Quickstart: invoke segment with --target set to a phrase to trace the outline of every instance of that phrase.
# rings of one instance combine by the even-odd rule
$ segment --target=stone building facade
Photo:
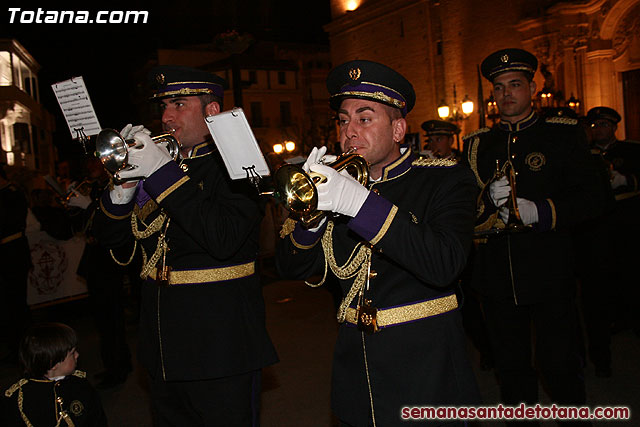
[[[528,49],[538,56],[541,70],[535,77],[538,88],[547,90],[554,95],[556,105],[563,106],[572,95],[580,101],[578,111],[581,115],[594,106],[604,105],[617,109],[624,118],[618,129],[618,138],[640,139],[640,0],[597,0],[575,1],[527,0],[496,0],[489,2],[478,0],[330,0],[332,21],[324,27],[329,34],[332,60],[335,65],[351,59],[367,59],[381,62],[398,70],[415,85],[418,100],[415,109],[409,116],[409,132],[419,132],[422,121],[437,118],[437,107],[443,99],[449,105],[453,104],[453,89],[455,84],[458,104],[466,94],[475,102],[476,112],[459,123],[466,133],[479,127],[478,102],[484,102],[492,92],[489,82],[479,79],[477,67],[488,54],[501,48],[516,47]],[[479,82],[482,89],[482,101],[479,94]]]

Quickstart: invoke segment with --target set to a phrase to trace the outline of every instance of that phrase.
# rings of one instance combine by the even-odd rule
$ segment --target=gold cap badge
[[[163,85],[165,81],[165,77],[164,74],[161,73],[156,75],[156,80],[158,84]]]
[[[505,55],[501,56],[501,58],[500,58],[503,63],[507,63],[509,61],[509,57],[506,53]]]
[[[349,77],[354,81],[359,79],[361,75],[361,71],[360,68],[353,68],[349,70]]]

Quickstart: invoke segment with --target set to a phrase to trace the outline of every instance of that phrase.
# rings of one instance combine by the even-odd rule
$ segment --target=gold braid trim
[[[279,235],[281,239],[283,239],[294,231],[297,221],[294,220],[290,218],[287,218],[284,222],[281,228]]]
[[[425,167],[449,167],[454,166],[458,163],[456,159],[435,158],[435,159],[423,157],[420,157],[412,162],[412,166]]]
[[[149,237],[157,232],[161,230],[166,220],[166,224],[165,231],[167,227],[168,229],[169,221],[165,212],[162,211],[143,232],[138,229],[137,215],[132,212],[131,221],[132,231],[136,240],[140,240]],[[156,265],[162,255],[164,249],[166,251],[165,233],[160,233],[156,248],[150,259],[147,258],[147,254],[142,246],[143,267],[139,276],[143,279],[146,279],[151,271]]]
[[[491,129],[488,127],[484,127],[476,130],[467,134],[462,137],[463,140],[466,140],[470,138],[474,137],[483,133],[489,132]]]
[[[550,117],[545,120],[548,123],[558,124],[575,125],[579,122],[577,121],[579,120],[571,118],[567,117]]]
[[[10,387],[5,393],[5,397],[11,397],[16,390],[18,391],[17,404],[22,419],[26,427],[34,427],[24,412],[23,403],[24,405],[24,397],[22,389],[22,386],[29,382],[28,380],[23,378],[15,384]],[[71,418],[68,414],[62,407],[63,402],[61,398],[58,397],[54,387],[54,400],[56,408],[56,416],[57,422],[55,427],[60,427],[62,421],[64,420],[67,426],[68,427],[74,427],[74,424]],[[59,411],[57,410],[59,405]]]
[[[115,256],[113,252],[110,248],[109,252],[112,259],[115,263],[121,266],[126,266],[130,264],[134,258],[137,247],[137,240],[134,240],[134,247],[132,252],[131,255],[127,261],[123,262],[119,261]]]
[[[321,285],[326,280],[327,264],[338,279],[345,280],[355,277],[351,287],[347,295],[341,303],[337,314],[337,318],[340,323],[345,322],[346,311],[349,306],[355,297],[365,284],[368,276],[368,271],[371,260],[371,247],[360,243],[355,247],[344,265],[338,267],[333,250],[333,240],[332,236],[334,225],[333,221],[329,221],[322,239],[322,246],[325,257],[325,272],[323,278],[320,283],[314,285],[307,282],[307,285],[314,287]]]
[[[132,231],[135,239],[138,240],[144,239],[149,237],[156,232],[160,231],[167,217],[166,213],[163,210],[152,222],[145,230],[141,231],[138,229],[137,222],[138,216],[133,212],[131,216],[131,221]]]
[[[471,146],[468,152],[469,158],[469,163],[472,170],[476,178],[479,187],[482,188],[486,185],[484,183],[481,179],[479,175],[477,162],[478,148],[480,143],[480,139],[477,135],[473,140],[470,141]]]
[[[5,391],[5,395],[6,397],[10,397],[19,389],[25,384],[29,381],[28,380],[23,378],[13,385],[10,388]]]

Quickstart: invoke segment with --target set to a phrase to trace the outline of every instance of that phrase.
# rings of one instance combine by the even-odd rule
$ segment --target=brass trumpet
[[[301,221],[307,228],[314,225],[327,213],[317,209],[318,201],[316,184],[325,181],[326,177],[316,173],[307,174],[301,166],[286,164],[277,169],[273,178],[275,189],[272,194],[278,200],[283,203],[284,207],[289,211],[292,218]],[[333,163],[326,165],[338,171],[345,170],[362,185],[368,185],[369,171],[368,164],[364,158],[352,151],[341,154]]]
[[[113,176],[119,171],[132,168],[128,164],[128,149],[141,146],[138,142],[133,139],[125,140],[116,130],[107,128],[102,130],[97,136],[95,146],[96,150],[95,154],[101,161],[108,172]],[[166,133],[151,137],[155,144],[164,142],[169,153],[175,161],[178,157],[181,146],[178,140],[172,134]],[[120,183],[127,179],[119,179]],[[129,178],[133,180],[138,178]]]
[[[504,176],[507,176],[510,189],[510,193],[506,202],[506,207],[509,213],[507,221],[504,228],[493,228],[476,233],[476,235],[483,235],[500,234],[505,232],[516,233],[530,230],[532,227],[523,223],[518,207],[516,188],[516,174],[512,162],[509,160],[501,167],[498,159],[496,159],[496,168],[493,176],[484,188],[479,196],[478,203],[484,191],[488,189],[490,184],[500,179]]]

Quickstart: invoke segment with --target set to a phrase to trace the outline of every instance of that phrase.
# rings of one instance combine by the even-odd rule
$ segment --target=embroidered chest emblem
[[[69,408],[72,414],[76,416],[76,417],[81,415],[84,409],[84,405],[80,401],[76,400],[73,400],[70,404]]]
[[[544,155],[539,152],[534,152],[528,154],[525,159],[525,162],[531,171],[540,171],[546,163],[546,159]]]

